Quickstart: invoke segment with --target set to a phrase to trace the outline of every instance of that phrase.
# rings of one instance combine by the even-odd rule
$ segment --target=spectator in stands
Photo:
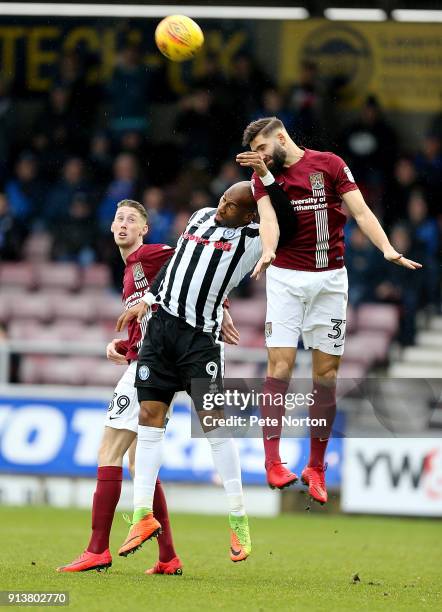
[[[321,141],[320,120],[320,113],[322,97],[322,93],[320,87],[317,64],[308,60],[306,60],[301,63],[299,82],[293,85],[289,94],[289,107],[293,112],[295,116],[294,132],[297,140],[307,146],[312,146],[314,142],[317,149],[318,147],[318,140]]]
[[[74,195],[78,193],[91,193],[91,187],[85,176],[85,170],[83,160],[77,157],[72,157],[64,163],[61,179],[55,185],[50,192],[42,215],[48,227],[55,227],[62,221],[66,220],[69,214],[69,211]]]
[[[144,136],[139,132],[133,130],[129,130],[122,133],[119,140],[119,151],[129,153],[136,157],[139,165],[146,163],[147,156],[146,141]]]
[[[361,110],[360,117],[344,130],[340,138],[342,154],[360,185],[369,190],[369,200],[372,201],[378,198],[391,174],[393,165],[397,152],[397,139],[394,131],[382,116],[381,109],[377,100],[374,96],[369,96]]]
[[[212,99],[212,95],[207,90],[199,89],[184,97],[180,104],[180,111],[177,116],[175,124],[175,131],[181,138],[182,162],[186,165],[190,164],[197,168],[208,170],[213,159],[213,146],[215,141],[213,128],[214,124],[214,118],[211,111]]]
[[[88,163],[93,181],[103,190],[112,178],[112,169],[113,159],[111,151],[111,142],[109,137],[106,132],[101,131],[95,133],[92,137],[89,147]]]
[[[187,207],[191,212],[196,211],[204,207],[214,206],[213,198],[210,193],[206,190],[202,188],[197,188],[192,191],[189,198]]]
[[[95,247],[96,249],[96,236],[97,230],[92,207],[88,199],[87,194],[79,192],[74,194],[66,217],[55,227],[54,232],[53,257],[56,261],[73,262],[83,265],[91,264],[96,258]]]
[[[115,213],[116,204],[123,199],[133,199],[137,191],[139,176],[139,170],[137,160],[132,154],[126,153],[120,153],[116,158],[113,165],[113,178],[107,187],[103,198],[99,206],[98,213],[99,228],[107,234],[111,223]]]
[[[168,238],[165,242],[170,245],[175,244],[180,236],[186,228],[188,223],[189,217],[188,211],[181,211],[176,214],[174,221],[172,226],[170,234]]]
[[[428,205],[422,191],[416,190],[411,193],[408,203],[408,218],[412,232],[413,239],[421,243],[424,247],[428,256],[436,257],[439,249],[439,230],[437,222],[434,218],[429,217]]]
[[[375,287],[379,280],[379,265],[383,268],[382,257],[381,253],[372,244],[360,229],[356,223],[349,222],[348,239],[348,243],[346,247],[345,260],[349,282],[349,302],[356,308],[362,303],[375,301]]]
[[[273,80],[262,71],[251,56],[245,53],[240,53],[234,58],[230,67],[230,76],[227,83],[232,106],[240,115],[243,114],[247,117],[251,115],[256,108],[257,101],[259,100],[263,91],[274,86]]]
[[[229,75],[227,82],[226,102],[228,99],[228,107],[226,111],[225,125],[229,126],[228,130],[224,130],[224,137],[232,146],[236,152],[238,144],[241,140],[241,136],[244,125],[256,109],[259,101],[264,90],[274,86],[273,80],[265,74],[250,55],[246,53],[240,53],[234,57],[230,66]]]
[[[76,119],[76,128],[81,139],[81,143],[83,147],[83,141],[87,142],[88,138],[88,131],[92,124],[95,117],[98,105],[102,97],[101,85],[91,84],[88,79],[88,72],[97,68],[97,59],[91,54],[85,55],[85,53],[81,54],[78,50],[70,50],[63,53],[60,59],[59,72],[56,82],[60,86],[69,91],[69,97],[70,109],[73,113]]]
[[[424,187],[431,214],[439,214],[442,196],[442,185],[441,181],[442,171],[442,159],[441,142],[436,134],[427,134],[423,141],[421,149],[415,158],[415,162],[420,182]]]
[[[175,218],[175,214],[171,211],[166,209],[164,191],[158,187],[147,187],[143,193],[142,202],[148,214],[149,226],[149,231],[147,237],[147,242],[155,244],[167,243]]]
[[[45,186],[39,178],[38,173],[38,166],[35,156],[29,152],[24,152],[20,156],[15,165],[15,177],[6,182],[5,190],[9,203],[11,212],[15,218],[27,224],[31,224],[38,221],[37,215],[42,208],[45,194]]]
[[[147,66],[143,65],[140,49],[135,45],[129,44],[122,49],[119,56],[118,62],[108,87],[108,95],[111,117],[110,128],[117,137],[122,132],[130,130],[146,133],[148,126],[148,109],[150,101],[150,79]]]
[[[80,152],[81,148],[81,142],[78,123],[75,110],[72,109],[69,90],[65,86],[57,85],[50,91],[45,108],[42,113],[38,116],[33,129],[33,133],[44,133],[48,139],[49,147],[53,153],[58,164],[62,164],[67,157]]]
[[[264,116],[276,116],[283,122],[288,132],[292,134],[294,127],[294,115],[287,107],[285,99],[282,93],[274,87],[264,89],[261,95],[261,107],[253,112],[250,117],[250,122]]]
[[[378,301],[399,304],[401,308],[401,321],[399,335],[399,341],[405,346],[414,344],[416,325],[416,316],[419,307],[423,305],[422,298],[424,291],[426,275],[422,274],[409,275],[405,273],[405,269],[400,266],[391,266],[382,259],[382,266],[379,266],[379,273],[382,280],[375,289],[375,295]],[[405,224],[395,225],[390,235],[391,242],[398,251],[406,257],[418,261],[425,261],[425,252],[421,245],[413,241],[409,228]]]
[[[414,191],[411,195],[408,205],[408,217],[412,240],[420,245],[424,248],[426,256],[424,261],[426,281],[426,295],[430,304],[432,304],[440,312],[440,279],[438,255],[440,247],[439,228],[436,219],[429,217],[428,205],[421,191]]]
[[[27,234],[26,226],[15,217],[10,209],[8,199],[4,193],[0,193],[0,261],[15,261],[21,259],[23,248],[23,242]]]
[[[223,163],[217,176],[214,178],[210,184],[210,189],[217,202],[219,197],[224,193],[226,189],[235,183],[246,179],[245,175],[241,171],[241,167],[233,161],[228,160]]]
[[[210,92],[216,98],[221,98],[225,93],[227,82],[219,61],[219,55],[208,52],[202,59],[198,68],[198,72],[192,82],[192,87],[195,89],[202,89]]]
[[[387,183],[385,192],[383,198],[383,219],[384,223],[387,228],[396,223],[398,219],[404,219],[406,216],[407,207],[411,195],[419,186],[416,167],[411,157],[403,155],[395,161],[392,180]]]

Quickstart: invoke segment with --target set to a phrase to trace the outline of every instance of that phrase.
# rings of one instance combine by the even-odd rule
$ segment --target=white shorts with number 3
[[[267,309],[265,332],[267,347],[297,347],[301,333],[305,348],[313,348],[332,355],[342,355],[344,350],[346,323],[346,312],[348,297],[348,281],[346,268],[315,272],[300,271],[270,266],[266,275]]]

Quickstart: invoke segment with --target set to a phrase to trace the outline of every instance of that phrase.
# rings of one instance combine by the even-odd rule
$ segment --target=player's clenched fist
[[[241,166],[246,167],[251,167],[260,177],[264,177],[267,173],[268,169],[266,165],[262,159],[259,153],[250,151],[237,154],[236,160]]]
[[[106,355],[107,359],[114,363],[118,365],[127,365],[125,356],[118,352],[118,343],[121,341],[118,339],[114,339],[106,346]]]

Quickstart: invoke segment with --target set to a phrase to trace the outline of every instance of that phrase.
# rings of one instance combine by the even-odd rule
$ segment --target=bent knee
[[[146,426],[157,427],[163,427],[165,419],[165,412],[163,408],[158,406],[156,402],[142,401],[140,404],[139,423]]]
[[[267,375],[271,377],[289,381],[291,376],[295,361],[296,351],[292,350],[274,349],[269,349],[268,356],[268,362]]]
[[[313,378],[316,383],[321,383],[327,386],[331,386],[336,385],[338,372],[338,367],[333,367],[329,368],[325,368],[314,371]]]

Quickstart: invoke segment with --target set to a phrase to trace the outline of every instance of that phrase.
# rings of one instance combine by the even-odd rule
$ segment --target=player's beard
[[[279,174],[283,171],[286,160],[287,153],[285,149],[279,144],[275,144],[271,160],[267,164],[268,168],[275,174]]]

